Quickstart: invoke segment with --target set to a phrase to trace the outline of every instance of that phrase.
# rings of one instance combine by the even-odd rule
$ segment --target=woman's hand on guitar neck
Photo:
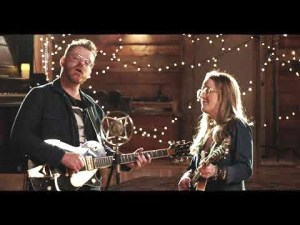
[[[202,165],[198,168],[199,172],[199,174],[203,177],[207,179],[211,177],[216,176],[218,170],[217,166],[214,165],[210,163],[211,164],[206,165]]]
[[[80,171],[84,166],[85,164],[84,159],[81,155],[76,153],[66,152],[63,157],[61,161],[62,164],[76,173]]]

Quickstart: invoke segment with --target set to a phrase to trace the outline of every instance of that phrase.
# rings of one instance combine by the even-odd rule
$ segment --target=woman
[[[202,114],[199,119],[198,131],[194,138],[193,143],[190,148],[191,153],[193,156],[190,165],[179,181],[178,186],[178,190],[223,191],[231,190],[234,191],[245,190],[245,186],[244,181],[248,179],[252,176],[253,164],[252,165],[253,155],[253,138],[249,123],[244,113],[241,98],[240,88],[236,80],[230,75],[226,73],[215,71],[207,73],[202,85],[201,89],[197,91],[197,97],[200,101]]]

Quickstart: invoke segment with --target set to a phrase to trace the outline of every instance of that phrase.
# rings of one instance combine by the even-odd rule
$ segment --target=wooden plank
[[[93,75],[91,79],[87,81],[85,85],[83,86],[92,85],[98,83],[112,84],[116,83],[129,84],[133,85],[134,84],[170,84],[170,85],[174,83],[180,78],[181,74],[179,73],[137,73],[126,72],[122,73],[113,73],[105,74]]]
[[[65,44],[67,44],[71,43],[71,41],[76,39],[85,38],[90,40],[94,42],[98,48],[101,46],[110,45],[114,43],[118,43],[119,38],[120,38],[124,35],[120,34],[103,34],[105,35],[97,34],[77,34],[73,35],[64,35],[66,36],[58,35],[53,35],[54,37],[55,43],[62,43],[62,41],[65,41]]]
[[[279,132],[279,145],[290,145],[288,146],[295,145],[295,146],[298,145],[299,147],[299,130],[295,132],[298,132],[298,134],[294,132],[289,128],[290,129],[281,130],[283,131]]]
[[[126,145],[122,146],[122,152],[131,152],[138,148],[142,146],[146,150],[162,148],[165,148],[169,146],[168,141],[178,140],[178,135],[179,123],[178,119],[176,123],[171,123],[172,119],[174,119],[174,115],[170,114],[155,114],[157,115],[149,114],[141,114],[134,113],[130,114],[136,127],[139,128],[143,128],[144,131],[151,134],[151,137],[143,136],[141,135],[143,131],[138,131],[138,133],[133,135],[132,138]],[[157,134],[157,138],[153,138],[153,134]],[[164,131],[164,135],[160,135],[162,131]],[[164,129],[165,125],[168,129],[166,130]],[[153,131],[155,127],[158,131]],[[162,139],[162,143],[158,142]],[[151,123],[148,122],[151,121]]]
[[[181,51],[181,47],[178,45],[161,45],[147,44],[141,45],[143,44],[139,45],[125,45],[117,54],[120,56],[148,56],[152,55],[179,56]],[[112,45],[101,48],[107,53],[105,54],[110,54],[115,53],[117,48],[116,46],[110,46]]]
[[[152,102],[136,101],[132,101],[131,104],[131,108],[132,110],[137,109],[137,110],[141,108],[147,107],[147,108],[163,110],[168,110],[176,114],[178,113],[178,105],[176,101],[160,102]]]
[[[279,36],[279,40],[278,44],[280,49],[289,49],[300,48],[300,35],[288,35],[287,37],[281,36]]]
[[[158,96],[159,90],[161,90],[161,95],[166,96],[167,96],[171,99],[179,99],[180,94],[180,90],[181,90],[178,84],[174,85],[173,84],[171,89],[169,84],[137,84],[139,85],[127,84],[117,83],[105,84],[99,83],[99,85],[93,85],[93,90],[100,91],[100,90],[109,91],[114,90],[118,90],[120,91],[122,95],[130,97],[134,99],[143,97],[146,98],[154,98]]]
[[[182,61],[179,55],[172,56],[168,55],[167,56],[163,55],[140,56],[133,56],[129,55],[123,56],[118,56],[117,54],[116,58],[121,60],[117,62],[115,58],[114,61],[111,61],[112,56],[101,56],[97,57],[96,61],[95,66],[103,64],[111,63],[112,62],[121,64],[123,66],[125,63],[130,64],[137,63],[134,65],[138,66],[147,67],[148,63],[152,66],[160,67],[167,66],[174,66],[174,62],[178,64]]]
[[[278,97],[279,106],[280,105],[295,105],[300,104],[300,98],[294,94],[292,93],[280,93]]]
[[[147,43],[147,42],[135,44],[129,44],[123,45],[122,42],[117,42],[116,41],[118,40],[118,36],[113,36],[115,37],[110,37],[106,40],[105,41],[99,37],[94,37],[89,39],[94,40],[97,47],[99,51],[102,50],[107,54],[110,55],[113,53],[116,53],[121,56],[128,55],[142,56],[143,55],[157,55],[155,54],[164,55],[179,55],[181,50],[180,46],[178,42],[174,42],[172,38],[171,39],[169,43],[166,36],[163,43],[162,40],[159,44],[154,42]],[[72,39],[68,37],[66,42],[69,43]],[[121,49],[119,49],[120,44],[124,47]],[[61,41],[60,40],[56,40],[56,42],[60,43]],[[120,50],[118,51],[120,52],[116,52],[116,48]],[[98,57],[102,56],[99,52]],[[62,51],[59,57],[64,53]],[[111,44],[111,42],[115,42],[115,44]]]
[[[117,62],[111,62],[109,63],[100,63],[100,65],[94,66],[96,67],[92,70],[94,75],[97,71],[99,73],[97,74],[104,73],[101,71],[105,71],[106,74],[117,73],[137,73],[141,74],[148,73],[177,73],[181,72],[184,68],[179,66],[175,67],[171,67],[171,66],[167,69],[166,70],[166,66],[162,67],[156,66],[152,64],[152,66],[150,67],[144,66],[140,66],[140,67],[134,64],[130,64],[124,63],[124,64]],[[125,64],[128,66],[124,67]],[[171,65],[169,64],[164,64],[167,65]]]
[[[279,74],[278,80],[279,78],[279,83],[280,85],[282,81],[295,82],[299,82],[300,84],[300,77],[298,76],[296,76],[296,74],[291,72],[287,72],[289,73],[283,74],[284,73]]]
[[[124,45],[131,44],[137,45],[139,44],[143,44],[147,43],[148,44],[159,45],[163,44],[164,45],[180,45],[184,35],[172,34],[170,35],[126,35],[124,36],[122,44]]]
[[[279,94],[284,93],[290,93],[295,95],[299,95],[300,85],[300,76],[299,78],[299,82],[295,81],[297,82],[292,81],[284,80],[286,81],[279,82],[278,88]]]
[[[278,108],[279,115],[284,116],[294,117],[295,116],[291,114],[294,112],[296,116],[297,115],[299,114],[300,117],[300,105],[292,105],[280,103],[279,107]]]
[[[74,39],[85,38],[89,39],[93,41],[94,41],[97,46],[108,45],[116,45],[123,44],[121,45],[134,44],[145,44],[145,43],[158,45],[163,44],[169,44],[171,45],[176,44],[180,44],[182,40],[183,36],[184,35],[178,34],[162,34],[164,35],[158,34],[93,34],[91,35],[83,34],[81,35],[74,35],[68,36],[68,35],[64,37],[61,35],[54,35],[57,42],[61,42],[63,40],[67,40],[67,42],[69,42]],[[122,38],[122,41],[119,41],[120,38]]]
[[[283,119],[279,120],[279,124],[280,130],[282,130],[286,128],[287,129],[291,129],[298,130],[297,134],[300,138],[300,121],[299,117],[298,119],[291,117],[290,118],[292,119],[286,120],[288,119]]]
[[[108,66],[109,68],[109,72],[137,72],[139,67],[141,72],[145,72],[156,71],[160,68],[164,71],[168,71],[177,72],[184,68],[182,66],[178,66],[174,67],[174,63],[175,63],[179,64],[180,60],[179,56],[164,56],[158,55],[156,56],[146,56],[138,57],[126,56],[120,57],[121,61],[112,61],[109,59],[97,58],[97,60],[93,69],[94,73],[96,71],[101,71],[104,69],[106,70]],[[123,67],[126,63],[127,67]],[[150,67],[147,67],[149,63]],[[165,68],[168,66],[168,69]]]

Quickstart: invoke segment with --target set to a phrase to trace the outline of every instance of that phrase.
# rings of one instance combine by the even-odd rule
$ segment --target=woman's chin
[[[206,107],[204,106],[205,107],[201,107],[201,111],[205,113],[207,113],[208,112]]]

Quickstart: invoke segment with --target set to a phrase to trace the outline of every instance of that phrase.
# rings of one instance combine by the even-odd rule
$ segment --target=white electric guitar
[[[105,168],[111,166],[114,161],[114,156],[107,156],[102,144],[96,141],[88,141],[79,147],[75,147],[55,139],[44,140],[46,143],[54,145],[64,149],[67,151],[81,154],[85,160],[85,165],[83,169],[76,173],[71,171],[63,165],[55,168],[47,164],[37,165],[31,160],[28,161],[28,177],[35,191],[75,191],[84,185],[93,186],[100,186],[101,182],[94,176],[99,168]],[[185,156],[188,156],[191,143],[187,142],[188,143],[177,143],[171,144],[168,148],[146,151],[141,152],[145,155],[149,154],[152,160],[153,159],[172,156],[172,157],[177,158]],[[124,164],[134,162],[136,159],[136,153],[120,154],[120,164]]]

